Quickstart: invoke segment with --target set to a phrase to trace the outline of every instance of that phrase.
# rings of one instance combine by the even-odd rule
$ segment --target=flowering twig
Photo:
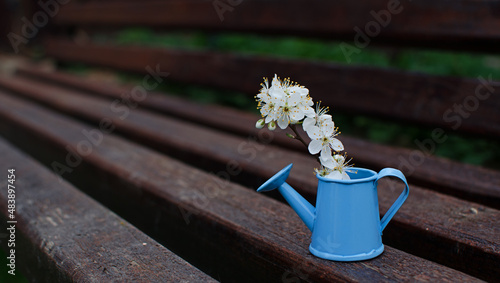
[[[277,126],[284,130],[289,126],[296,136],[287,133],[286,135],[292,138],[299,140],[308,150],[313,156],[317,156],[318,160],[321,165],[321,169],[315,171],[328,178],[339,179],[350,179],[345,170],[349,166],[345,160],[345,156],[341,156],[338,152],[343,151],[344,147],[341,141],[335,137],[340,134],[335,126],[331,115],[327,114],[329,107],[321,107],[319,102],[315,110],[311,107],[314,105],[308,89],[287,79],[281,81],[275,74],[270,87],[267,79],[265,77],[260,93],[256,95],[258,106],[263,118],[256,122],[256,128],[262,128],[267,124],[268,130],[274,130]],[[297,124],[302,124],[302,128],[307,134],[311,140],[309,144],[302,138],[297,129]]]

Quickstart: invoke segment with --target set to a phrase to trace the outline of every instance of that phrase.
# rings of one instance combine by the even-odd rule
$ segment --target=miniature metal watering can
[[[317,174],[318,184],[316,208],[301,196],[289,185],[285,181],[289,174],[293,164],[290,164],[275,175],[258,188],[258,192],[268,191],[278,188],[279,191],[307,226],[312,232],[312,239],[309,249],[312,254],[321,258],[338,261],[355,261],[373,258],[381,254],[384,249],[381,236],[383,230],[409,195],[409,188],[405,176],[398,169],[386,168],[381,170],[378,174],[372,170],[360,168],[350,168],[348,174],[352,180],[335,180],[322,177]],[[405,185],[405,189],[380,221],[377,191],[377,182],[380,178],[391,176],[401,179]]]

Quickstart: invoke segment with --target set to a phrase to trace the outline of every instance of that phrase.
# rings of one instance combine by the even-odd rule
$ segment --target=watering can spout
[[[258,192],[270,191],[277,188],[282,195],[285,199],[299,216],[309,229],[312,231],[314,223],[316,210],[309,202],[298,193],[289,185],[285,181],[289,175],[291,169],[294,164],[290,164],[284,168],[272,177],[257,189]]]

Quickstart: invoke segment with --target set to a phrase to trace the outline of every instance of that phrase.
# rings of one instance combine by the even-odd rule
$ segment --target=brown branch
[[[289,126],[295,134],[295,137],[294,138],[298,140],[307,148],[308,148],[308,145],[303,139],[298,132],[296,128],[296,125],[294,124],[290,124]]]

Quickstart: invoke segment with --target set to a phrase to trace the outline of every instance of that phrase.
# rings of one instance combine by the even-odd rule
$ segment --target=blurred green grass
[[[346,59],[337,41],[328,41],[286,36],[282,37],[273,37],[248,34],[220,33],[213,34],[198,32],[185,32],[157,33],[147,29],[137,28],[131,28],[117,33],[112,39],[115,43],[127,45],[132,44],[155,47],[166,47],[196,50],[210,50],[242,53],[247,54],[271,55],[276,57],[293,58],[334,62],[341,64],[348,64]],[[351,65],[360,65],[382,67],[390,67],[404,70],[424,72],[429,74],[458,76],[475,78],[479,76],[487,76],[491,74],[493,78],[500,79],[500,57],[474,53],[452,52],[428,50],[402,49],[385,49],[369,46],[359,53],[351,56]],[[95,40],[110,40],[108,36],[96,36]]]
[[[158,33],[144,28],[130,28],[118,32],[110,37],[109,34],[94,35],[93,40],[97,42],[111,42],[117,44],[175,48],[193,50],[209,50],[310,60],[348,64],[338,42],[285,36],[281,37],[261,36],[249,34],[222,33],[180,32]],[[445,75],[475,78],[479,76],[485,77],[490,75],[496,80],[500,80],[500,57],[474,53],[464,53],[428,50],[392,49],[368,46],[358,54],[353,54],[350,65],[357,65],[392,68],[436,75]],[[340,112],[333,109],[334,120],[343,133],[367,139],[378,143],[416,148],[415,139],[423,140],[431,136],[432,128],[407,125],[395,121]],[[435,155],[473,164],[500,169],[500,141],[486,138],[462,135],[450,130],[446,132],[449,138],[445,143],[436,146]],[[168,81],[157,90],[180,94],[202,103],[217,103],[255,112],[256,102],[246,94]],[[121,74],[122,80],[129,83],[141,78],[126,74]],[[74,66],[75,70],[86,70],[86,67]],[[260,87],[256,84],[256,93]],[[286,73],[280,76],[287,77]]]

